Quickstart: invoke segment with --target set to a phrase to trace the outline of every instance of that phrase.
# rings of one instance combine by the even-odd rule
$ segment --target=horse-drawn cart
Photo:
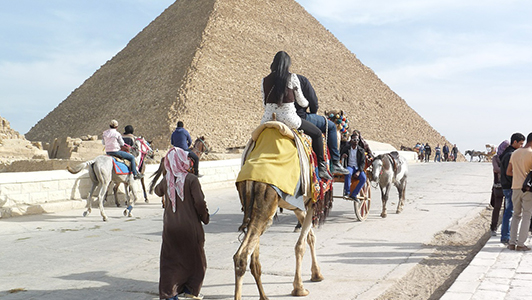
[[[363,221],[367,219],[369,212],[371,204],[371,187],[369,179],[368,179],[357,196],[357,200],[350,197],[344,196],[333,196],[333,198],[339,198],[353,202],[355,214],[359,221]],[[350,189],[350,193],[354,190],[356,186],[359,182],[359,180],[353,178],[351,182]],[[344,182],[344,175],[334,175],[334,182]],[[367,164],[365,170],[368,166]]]

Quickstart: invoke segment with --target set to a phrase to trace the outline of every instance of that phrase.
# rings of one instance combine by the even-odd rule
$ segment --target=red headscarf
[[[172,209],[174,213],[176,210],[176,204],[175,191],[177,194],[182,201],[184,200],[184,185],[185,179],[189,171],[187,171],[190,167],[190,162],[188,158],[188,153],[182,149],[177,147],[174,147],[169,151],[165,157],[165,164],[167,185],[168,189],[167,193],[169,196],[172,203]]]

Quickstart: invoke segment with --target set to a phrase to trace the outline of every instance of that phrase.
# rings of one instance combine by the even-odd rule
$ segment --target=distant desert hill
[[[134,125],[135,133],[154,141],[154,147],[163,149],[169,146],[169,139],[177,121],[181,119],[194,138],[203,134],[215,151],[224,151],[227,147],[244,146],[252,131],[259,123],[263,111],[260,90],[261,79],[269,73],[269,67],[276,52],[283,49],[292,56],[292,71],[307,76],[315,88],[320,101],[320,113],[333,109],[343,109],[351,120],[351,129],[359,129],[365,139],[389,143],[398,148],[403,145],[412,147],[416,142],[435,144],[450,143],[395,93],[368,67],[364,65],[330,32],[293,0],[197,0],[193,1],[177,1],[130,41],[127,46],[98,70],[25,135],[29,140],[50,142],[55,138],[76,137],[100,134],[107,129],[110,119],[118,119],[121,129],[128,124]]]

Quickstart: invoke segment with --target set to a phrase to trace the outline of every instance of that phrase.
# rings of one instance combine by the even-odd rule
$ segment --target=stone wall
[[[65,170],[57,170],[55,171],[21,172],[11,173],[0,173],[0,218],[4,218],[32,214],[50,213],[56,211],[84,208],[91,185],[87,169],[77,174],[71,174]],[[240,169],[240,158],[230,160],[201,162],[201,173],[205,175],[199,179],[204,189],[212,189],[232,186]],[[147,165],[146,174],[152,174],[157,170],[158,165]],[[139,194],[136,194],[140,202],[143,198],[142,190],[137,180]],[[118,198],[123,202],[123,186],[121,186],[121,194]],[[108,201],[108,205],[114,205],[114,201]],[[112,192],[108,195],[113,199]],[[146,182],[150,182],[147,177]]]

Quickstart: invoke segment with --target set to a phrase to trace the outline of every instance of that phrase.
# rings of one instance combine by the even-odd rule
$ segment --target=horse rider
[[[124,141],[124,143],[132,147],[134,146],[136,137],[133,135],[134,129],[132,125],[127,125],[123,134],[122,133],[122,137]]]
[[[192,139],[188,131],[184,128],[184,124],[182,121],[178,121],[177,126],[171,136],[171,142],[172,146],[180,148],[188,152],[188,157],[193,160],[193,168],[195,176],[199,176],[199,157],[194,153],[190,147],[192,143]]]
[[[314,89],[309,81],[305,76],[297,74],[297,76],[300,82],[303,94],[309,103],[307,108],[303,107],[296,102],[295,101],[296,112],[302,119],[310,122],[320,129],[323,134],[327,133],[327,145],[331,153],[332,165],[332,170],[334,174],[345,175],[349,174],[349,171],[342,166],[340,162],[340,158],[338,146],[337,132],[335,124],[330,120],[322,116],[317,115],[318,106],[318,99]],[[310,113],[306,111],[308,107],[310,109]]]
[[[364,170],[366,162],[365,152],[364,148],[359,145],[360,141],[360,135],[354,132],[349,143],[343,146],[340,152],[342,157],[347,161],[347,169],[349,172],[344,179],[344,197],[349,197],[358,202],[357,196],[360,191],[366,182],[367,179]],[[357,178],[359,181],[352,193],[350,193],[351,179],[353,177]]]
[[[103,132],[103,138],[102,142],[105,146],[106,154],[118,157],[125,159],[129,161],[131,165],[130,167],[135,179],[136,180],[141,178],[145,175],[138,173],[134,156],[127,152],[121,151],[121,147],[125,145],[124,141],[121,135],[117,130],[118,126],[118,121],[112,120],[110,123],[110,129]]]

